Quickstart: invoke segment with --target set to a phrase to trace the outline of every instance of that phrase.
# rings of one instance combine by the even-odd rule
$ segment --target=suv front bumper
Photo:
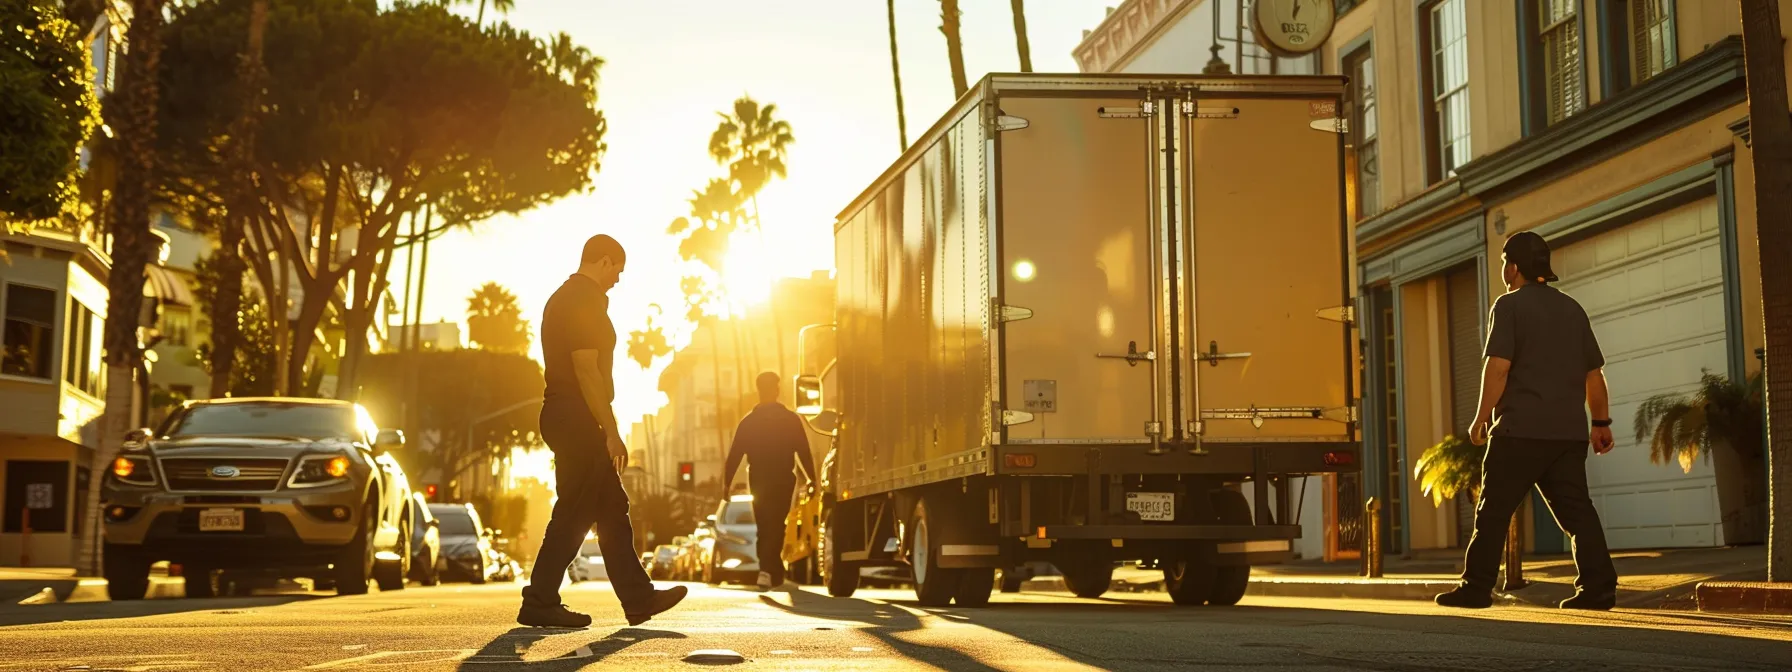
[[[109,544],[132,546],[154,559],[176,562],[202,562],[216,566],[245,565],[259,566],[328,564],[343,546],[353,541],[364,511],[360,491],[352,481],[320,488],[252,494],[230,493],[170,493],[157,488],[106,487],[103,510],[105,539]],[[198,521],[201,512],[208,509],[234,509],[243,512],[243,531],[200,531]],[[340,521],[330,514],[337,507],[347,508],[348,516]]]

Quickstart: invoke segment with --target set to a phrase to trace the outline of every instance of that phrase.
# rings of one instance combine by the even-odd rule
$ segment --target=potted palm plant
[[[1653,396],[1638,407],[1633,423],[1637,442],[1650,445],[1650,460],[1656,464],[1677,464],[1688,473],[1701,456],[1714,467],[1725,544],[1759,544],[1765,541],[1768,493],[1764,473],[1762,379],[1759,373],[1740,384],[1726,376],[1704,372],[1698,389],[1689,394],[1670,394]]]

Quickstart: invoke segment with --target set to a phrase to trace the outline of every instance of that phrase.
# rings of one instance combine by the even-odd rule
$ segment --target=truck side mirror
[[[822,405],[822,382],[820,376],[810,375],[801,375],[795,379],[795,413],[807,417],[814,417],[823,412]]]

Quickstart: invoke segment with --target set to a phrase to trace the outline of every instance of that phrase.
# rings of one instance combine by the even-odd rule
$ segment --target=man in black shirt
[[[1547,284],[1558,279],[1550,269],[1548,244],[1538,233],[1522,232],[1509,237],[1503,249],[1504,281],[1509,291],[1494,303],[1479,410],[1469,435],[1476,445],[1487,445],[1473,535],[1467,549],[1461,587],[1435,597],[1439,605],[1470,608],[1489,607],[1509,523],[1531,487],[1537,486],[1559,525],[1571,538],[1578,574],[1576,595],[1560,604],[1564,608],[1605,610],[1614,607],[1617,580],[1599,518],[1589,494],[1586,467],[1588,443],[1597,454],[1609,453],[1614,444],[1609,413],[1609,393],[1603,373],[1604,359],[1584,309],[1572,298]],[[1591,406],[1591,430],[1586,413]]]
[[[613,589],[631,626],[637,625],[675,606],[687,593],[683,586],[656,591],[639,561],[633,543],[628,496],[621,485],[619,473],[629,460],[611,406],[614,396],[612,361],[617,338],[608,314],[607,291],[616,284],[625,264],[625,254],[619,243],[607,235],[597,235],[585,243],[578,272],[569,277],[548,301],[541,318],[541,338],[546,388],[540,422],[543,438],[554,452],[558,494],[517,620],[522,625],[542,627],[587,627],[592,619],[561,604],[558,589],[566,570],[594,525]]]
[[[753,496],[753,511],[757,527],[757,552],[760,569],[757,584],[762,591],[785,584],[785,568],[781,558],[786,518],[790,509],[796,481],[794,470],[798,458],[811,484],[815,482],[815,467],[802,419],[779,402],[780,382],[777,374],[765,371],[755,380],[761,401],[738,426],[725,465],[724,492],[730,492],[733,477],[743,458],[749,459],[749,487]]]

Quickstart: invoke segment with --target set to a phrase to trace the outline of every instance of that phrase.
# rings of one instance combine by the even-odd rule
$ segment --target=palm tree
[[[483,18],[488,1],[492,8],[501,14],[506,15],[515,8],[515,0],[480,0],[479,8],[476,20],[476,25],[483,25]]]
[[[1763,260],[1792,259],[1792,232],[1785,223],[1792,222],[1792,119],[1787,116],[1788,98],[1778,2],[1771,0],[1740,0],[1757,209],[1756,222],[1772,223],[1758,228],[1758,252]],[[1769,480],[1772,499],[1768,538],[1768,581],[1792,582],[1792,465],[1792,409],[1792,375],[1773,375],[1764,400],[1768,425],[1783,430],[1769,433]],[[1761,271],[1763,319],[1768,326],[1765,345],[1767,363],[1792,364],[1792,320],[1792,264],[1763,262]],[[1779,423],[1773,422],[1777,410]]]
[[[467,317],[469,341],[486,350],[521,354],[528,351],[532,338],[532,331],[528,322],[522,319],[520,304],[516,296],[496,282],[487,282],[476,290],[468,299]]]
[[[1011,5],[1020,69],[1024,73],[1033,72],[1030,56],[1030,42],[1027,35],[1024,4],[1024,0],[1011,0]]]
[[[132,0],[132,20],[125,37],[130,46],[123,59],[117,92],[106,101],[104,115],[119,142],[116,179],[107,223],[113,238],[104,341],[107,385],[104,416],[100,426],[100,447],[93,454],[87,498],[87,547],[91,570],[98,574],[104,557],[99,542],[99,484],[127,434],[138,422],[132,398],[138,391],[136,380],[144,361],[138,335],[138,319],[142,306],[145,268],[159,245],[150,231],[150,199],[154,183],[159,89],[156,73],[162,46],[165,0]]]
[[[900,151],[905,152],[908,148],[908,141],[906,133],[906,116],[904,107],[900,72],[895,13],[895,0],[887,0],[888,27],[891,56],[891,64],[894,82],[897,118],[899,131]]]
[[[651,313],[647,317],[644,329],[630,332],[627,352],[630,359],[635,362],[644,370],[650,367],[654,359],[670,354],[672,349],[662,327],[655,323],[655,317],[664,313],[659,304],[650,304]]]
[[[257,203],[252,178],[238,181],[239,191],[219,230],[219,247],[213,256],[227,281],[221,284],[214,301],[210,304],[211,346],[210,359],[212,396],[226,396],[233,387],[232,382],[238,347],[242,337],[238,315],[242,308],[243,286],[241,278],[247,268],[241,252],[249,223],[247,219]],[[242,106],[231,130],[232,153],[238,175],[251,176],[254,169],[253,145],[259,121],[261,82],[265,76],[262,61],[269,0],[254,0],[251,7],[246,46],[239,65],[238,86],[244,93]]]
[[[567,78],[575,85],[583,87],[595,81],[598,70],[603,63],[602,58],[594,57],[588,49],[573,42],[571,36],[562,31],[555,34],[547,44],[550,67],[555,73]]]
[[[960,28],[961,13],[958,7],[958,0],[941,0],[942,12],[942,25],[940,29],[946,38],[949,60],[956,98],[964,95],[968,89],[968,83],[966,77]]]
[[[776,105],[762,105],[747,95],[734,102],[732,114],[720,113],[721,121],[711,137],[708,151],[717,162],[728,166],[731,180],[739,187],[735,198],[752,206],[751,222],[764,247],[764,234],[756,195],[772,180],[785,178],[788,148],[794,141],[790,123],[778,118]],[[774,310],[774,330],[778,343],[778,364],[781,372],[785,366],[784,332]]]

